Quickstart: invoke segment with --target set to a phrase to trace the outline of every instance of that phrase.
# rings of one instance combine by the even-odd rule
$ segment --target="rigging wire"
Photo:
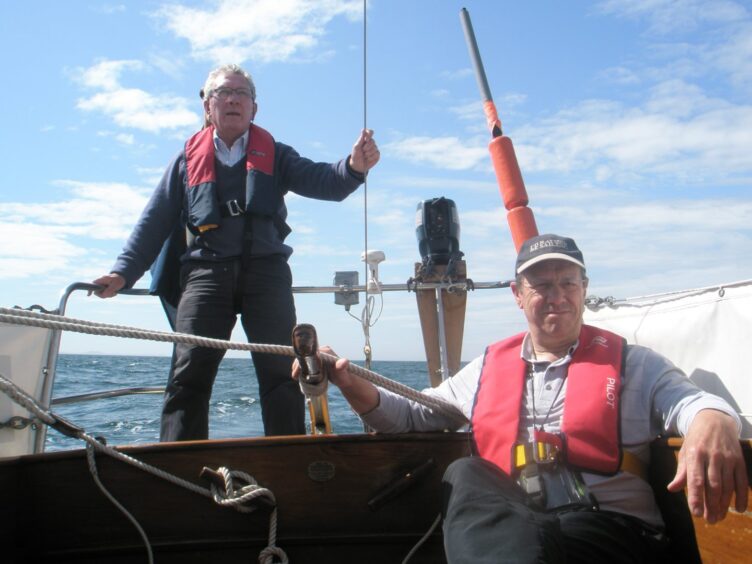
[[[367,287],[368,280],[369,266],[367,261],[368,251],[368,175],[366,170],[364,181],[364,249],[363,255],[364,263],[364,279],[366,283],[365,302],[361,321],[364,332],[365,342],[364,346],[365,362],[366,368],[370,369],[371,365],[370,322],[371,307],[369,301],[373,301],[373,297],[369,295]],[[363,130],[367,129],[367,0],[363,0]]]

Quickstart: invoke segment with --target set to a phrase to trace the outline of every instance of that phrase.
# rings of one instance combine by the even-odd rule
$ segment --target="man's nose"
[[[557,283],[553,283],[549,286],[547,294],[547,298],[549,302],[559,302],[564,300],[565,294],[565,287]]]

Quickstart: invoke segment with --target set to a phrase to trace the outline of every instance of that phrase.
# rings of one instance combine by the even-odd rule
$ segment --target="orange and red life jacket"
[[[215,150],[213,138],[214,126],[209,126],[195,134],[185,143],[185,153],[187,180],[188,224],[199,232],[203,232],[218,227],[221,221],[220,203],[217,197],[215,162]],[[260,127],[251,123],[246,151],[246,166],[247,170],[244,212],[270,216],[277,214],[282,202],[283,195],[276,187],[273,179],[274,173],[275,143],[272,134]]]
[[[565,453],[568,464],[581,469],[602,474],[614,474],[620,469],[621,459],[619,416],[619,402],[626,343],[622,337],[595,327],[583,325],[579,337],[579,344],[568,367],[561,429],[565,440]],[[524,334],[522,333],[487,347],[471,419],[475,449],[480,456],[494,463],[511,475],[514,469],[512,453],[519,430],[521,405],[528,367],[520,355]]]

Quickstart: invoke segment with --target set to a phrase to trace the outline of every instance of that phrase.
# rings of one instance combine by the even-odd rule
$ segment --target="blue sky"
[[[445,195],[457,203],[462,227],[461,242],[470,277],[479,282],[510,279],[515,255],[487,148],[489,138],[458,15],[464,5],[470,12],[491,88],[506,134],[513,140],[539,230],[574,236],[585,253],[594,295],[627,297],[743,280],[751,277],[752,201],[752,21],[749,3],[721,0],[537,1],[371,0],[367,14],[366,116],[382,151],[382,162],[370,173],[367,190],[368,247],[386,252],[379,272],[383,283],[405,283],[419,258],[414,230],[415,207],[421,200]],[[5,175],[0,200],[0,302],[4,306],[40,304],[55,308],[61,290],[73,281],[88,281],[108,271],[163,170],[202,119],[198,92],[210,68],[225,62],[239,62],[253,74],[258,89],[258,123],[311,159],[329,161],[345,157],[364,121],[363,12],[362,1],[247,0],[191,2],[40,1],[0,3],[0,42],[6,85],[4,123],[0,135]],[[366,213],[362,189],[341,204],[288,197],[295,285],[331,285],[335,270],[362,270]],[[414,295],[387,293],[375,306],[382,313],[370,333],[375,360],[421,360],[423,356]],[[479,290],[469,295],[463,359],[476,357],[487,343],[524,327],[509,291]],[[340,354],[362,359],[363,330],[328,294],[297,296],[298,320],[316,324],[322,342],[330,343]],[[104,301],[77,294],[68,306],[70,316],[147,328],[167,329],[160,307],[152,299],[125,297]],[[169,345],[65,334],[61,351],[169,355]]]

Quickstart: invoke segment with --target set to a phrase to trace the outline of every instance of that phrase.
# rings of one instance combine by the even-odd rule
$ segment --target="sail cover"
[[[41,399],[52,331],[42,328],[0,323],[0,374],[37,400]],[[26,409],[13,402],[7,395],[0,393],[0,423],[5,423],[0,428],[0,457],[24,455],[33,452],[37,430],[22,421],[28,421],[32,416]],[[20,417],[18,428],[7,425],[15,417]]]
[[[749,331],[752,326],[752,279],[730,284],[671,293],[615,300],[590,297],[585,313],[585,322],[623,335],[629,343],[647,346],[667,357],[703,389],[723,397],[742,415],[743,423],[742,437],[752,439],[752,375],[747,373],[745,358],[752,348],[752,335]]]

